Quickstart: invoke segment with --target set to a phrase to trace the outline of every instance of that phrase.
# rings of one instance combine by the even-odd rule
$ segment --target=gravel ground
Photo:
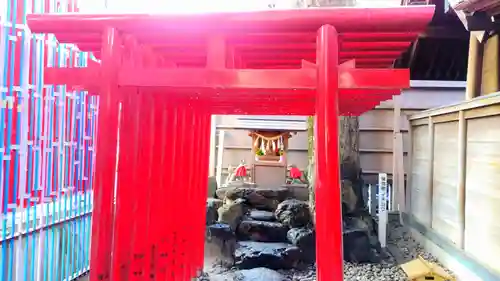
[[[360,264],[344,263],[344,280],[349,281],[407,281],[406,276],[399,266],[400,264],[411,260],[415,258],[419,255],[425,259],[432,262],[437,262],[436,258],[425,251],[411,236],[407,228],[402,226],[397,223],[390,223],[389,230],[388,244],[391,249],[400,249],[393,255],[398,257],[398,262],[391,256],[379,264]],[[285,276],[290,280],[295,281],[316,281],[315,265],[303,270],[280,270],[279,272]],[[224,278],[225,274],[230,274],[231,270],[227,271],[216,267],[206,268],[206,273],[210,276],[217,275],[217,278],[203,278],[199,280],[219,281],[232,280]]]

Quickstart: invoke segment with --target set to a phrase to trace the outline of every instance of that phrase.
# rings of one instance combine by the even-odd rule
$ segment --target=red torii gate
[[[82,51],[92,51],[102,61],[84,68],[45,68],[44,83],[64,85],[99,93],[100,99],[91,252],[91,281],[105,280],[122,281],[157,280],[188,281],[203,268],[203,255],[211,114],[296,115],[316,115],[317,199],[317,278],[321,281],[337,281],[343,278],[341,199],[339,169],[333,168],[339,166],[338,133],[338,115],[359,115],[409,87],[409,70],[388,68],[426,26],[435,11],[433,6],[388,8],[330,8],[187,15],[107,14],[103,15],[69,14],[30,15],[27,22],[34,33],[54,33],[61,43],[75,43]],[[120,123],[118,183],[115,207],[113,203],[117,142],[117,128]]]

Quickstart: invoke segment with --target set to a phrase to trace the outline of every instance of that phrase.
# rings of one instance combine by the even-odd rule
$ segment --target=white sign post
[[[379,240],[381,247],[385,248],[387,243],[387,226],[388,222],[387,199],[387,174],[381,173],[380,175],[379,173],[378,184],[378,217],[379,215],[378,230]]]

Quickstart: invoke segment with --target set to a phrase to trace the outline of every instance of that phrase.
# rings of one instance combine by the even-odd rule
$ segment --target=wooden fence
[[[410,117],[410,131],[411,147],[409,151],[410,162],[409,185],[406,196],[407,213],[417,222],[438,235],[469,258],[496,274],[500,274],[500,260],[497,255],[500,251],[500,160],[500,93],[480,97],[453,105],[429,110],[415,114]]]

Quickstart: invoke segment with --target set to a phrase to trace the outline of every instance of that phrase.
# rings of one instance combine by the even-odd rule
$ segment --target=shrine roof
[[[316,106],[316,40],[319,29],[326,24],[334,26],[339,34],[339,64],[346,62],[339,75],[339,105],[340,115],[359,115],[398,94],[401,88],[409,86],[409,74],[407,70],[379,70],[375,68],[391,68],[394,60],[399,57],[426,27],[434,13],[434,6],[405,6],[390,8],[318,8],[227,13],[188,14],[56,14],[28,15],[28,24],[33,33],[54,33],[59,42],[76,44],[82,51],[93,52],[99,58],[104,28],[113,27],[122,35],[124,40],[151,50],[155,57],[176,67],[166,69],[142,68],[139,76],[134,68],[122,68],[118,76],[118,85],[125,87],[142,87],[151,92],[169,93],[169,98],[196,100],[213,109],[212,114],[245,114],[266,115],[273,114],[314,115]],[[56,69],[49,74],[50,67],[45,72],[44,81],[49,84],[67,84],[73,80],[82,79],[91,84],[100,81],[98,74],[99,68],[82,72],[77,69]],[[226,69],[206,68],[209,45],[212,51],[210,58],[226,58]],[[214,55],[214,49],[225,52]],[[224,43],[214,48],[214,42]],[[175,94],[164,90],[175,89]],[[359,71],[355,72],[357,68],[370,68]]]
[[[94,52],[98,58],[101,47],[102,30],[106,27],[116,27],[121,33],[134,38],[138,43],[150,46],[158,54],[168,61],[174,63],[179,67],[205,67],[207,52],[207,39],[213,35],[223,36],[228,50],[234,55],[234,68],[300,68],[303,60],[315,63],[317,30],[324,24],[329,24],[335,27],[340,35],[340,62],[356,59],[356,67],[368,67],[372,68],[391,67],[394,60],[400,56],[424,29],[434,14],[434,6],[406,6],[390,8],[317,8],[282,10],[271,9],[262,11],[195,14],[83,14],[79,13],[59,14],[38,14],[28,15],[28,24],[33,33],[54,33],[60,43],[75,43],[81,50]]]

